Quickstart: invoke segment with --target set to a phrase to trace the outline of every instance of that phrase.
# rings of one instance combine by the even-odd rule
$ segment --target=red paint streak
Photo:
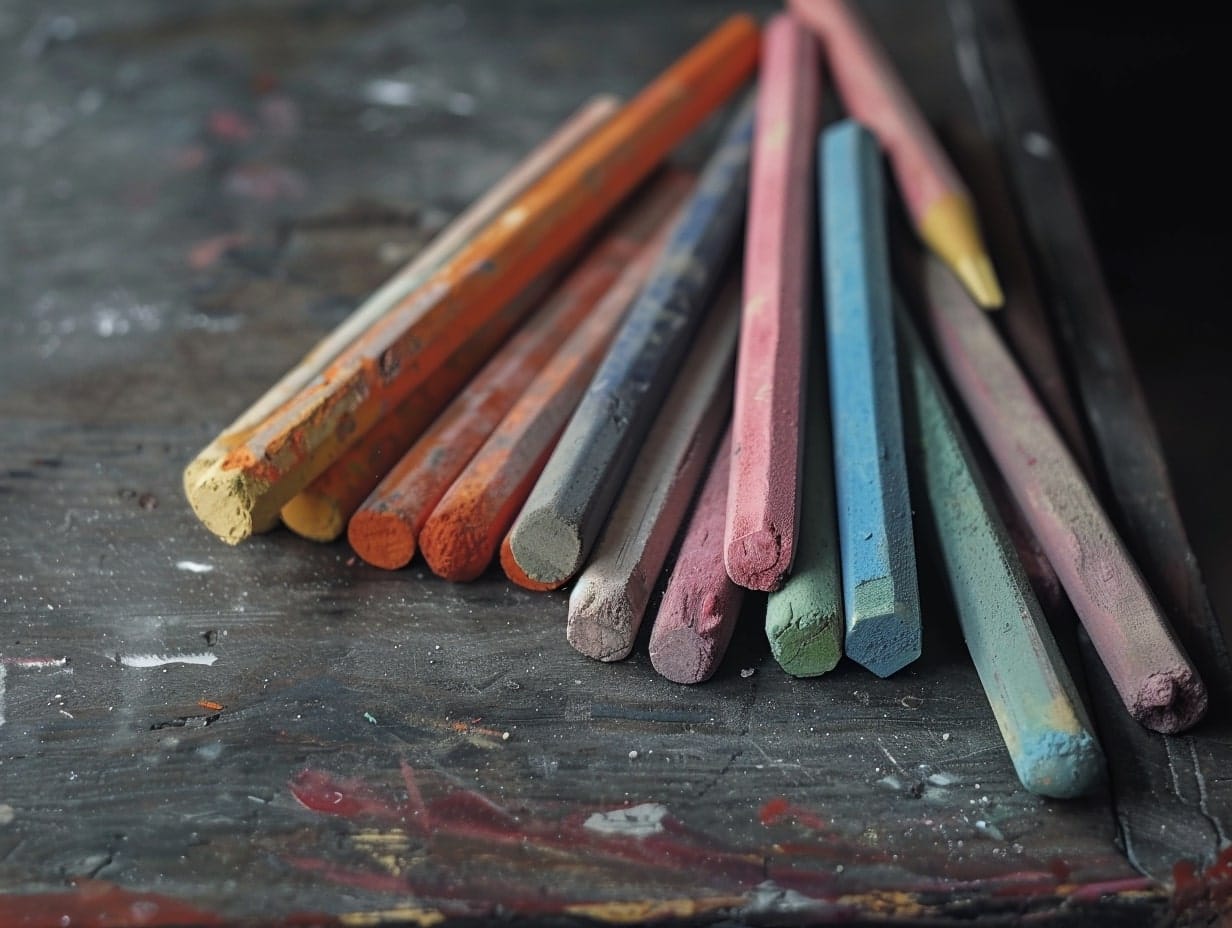
[[[138,928],[180,925],[210,926],[224,924],[222,917],[212,913],[161,895],[135,892],[102,881],[82,879],[76,882],[72,891],[24,895],[5,895],[0,908],[0,928],[63,928],[66,924],[76,928],[115,928],[119,926]]]
[[[819,831],[830,831],[830,823],[811,811],[791,803],[783,797],[777,797],[764,804],[759,814],[761,823],[768,826],[789,817],[797,824],[803,827]]]
[[[404,811],[379,797],[361,779],[335,779],[327,774],[308,769],[303,771],[292,780],[290,787],[292,794],[302,805],[313,811],[345,818],[367,818],[400,821],[404,818]]]
[[[759,813],[759,819],[762,825],[768,826],[778,821],[785,816],[790,806],[789,801],[782,797],[777,797],[766,802],[762,807]]]

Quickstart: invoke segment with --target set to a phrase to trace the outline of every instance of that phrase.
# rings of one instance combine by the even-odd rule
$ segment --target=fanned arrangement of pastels
[[[844,656],[884,678],[920,657],[923,625],[916,558],[927,557],[943,569],[964,636],[1022,784],[1042,796],[1073,797],[1101,779],[1104,757],[1041,606],[1040,589],[1063,589],[1131,716],[1154,732],[1180,732],[1200,720],[1208,700],[1202,683],[1095,492],[1073,414],[1019,367],[1020,344],[1046,344],[1049,325],[1020,282],[1002,290],[967,188],[871,31],[845,0],[794,0],[762,29],[746,15],[728,19],[625,104],[607,97],[590,100],[199,454],[183,474],[187,498],[204,525],[230,544],[280,524],[317,542],[345,538],[366,563],[394,571],[421,557],[439,577],[469,581],[498,565],[512,583],[537,591],[569,586],[566,640],[600,662],[626,658],[646,621],[652,667],[677,684],[704,683],[721,663],[740,614],[763,613],[770,650],[787,674],[823,676]],[[666,163],[673,149],[722,108],[723,132],[699,174]],[[823,127],[823,73],[830,75],[845,116]],[[1023,263],[1021,247],[997,260]]]

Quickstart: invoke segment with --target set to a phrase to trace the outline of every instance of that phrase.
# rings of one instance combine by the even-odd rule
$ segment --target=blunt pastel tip
[[[1173,671],[1157,672],[1148,677],[1129,701],[1130,714],[1146,728],[1165,734],[1170,734],[1186,730],[1198,722],[1206,712],[1208,701],[1207,692],[1204,685],[1194,672],[1187,668],[1179,668]]]
[[[785,672],[795,677],[810,677],[824,675],[835,667],[842,655],[843,617],[838,611],[826,614],[816,610],[797,612],[790,603],[779,605],[772,596],[767,612],[768,619],[767,626],[770,648],[775,660]]]
[[[688,685],[700,683],[709,678],[717,667],[717,662],[712,660],[713,640],[705,637],[688,627],[679,627],[668,632],[651,643],[650,656],[652,665],[659,674],[672,682]]]
[[[745,588],[768,592],[776,590],[780,587],[789,564],[785,563],[784,546],[777,532],[768,529],[761,529],[734,539],[725,551],[725,563],[728,574],[732,581]]]
[[[958,259],[954,266],[954,272],[975,301],[984,309],[998,309],[1004,305],[1004,295],[988,255],[982,252],[966,255]]]
[[[846,631],[845,653],[853,660],[880,677],[889,677],[921,656],[920,622],[917,611],[908,605],[898,601],[892,610],[876,614],[857,615]]]
[[[410,563],[417,550],[416,537],[412,526],[404,519],[392,513],[361,509],[351,517],[347,530],[348,541],[359,556],[369,565],[388,570],[400,569]]]
[[[579,582],[570,598],[567,627],[567,640],[580,653],[595,660],[609,662],[622,660],[632,652],[640,618],[621,583],[609,584],[597,580]]]
[[[1021,750],[1011,754],[1020,782],[1033,794],[1060,799],[1076,798],[1092,791],[1103,777],[1104,757],[1096,741],[1087,731],[1065,732],[1053,730],[1040,733],[1021,745]]]
[[[558,586],[568,581],[580,568],[584,557],[580,533],[577,527],[566,524],[550,507],[522,512],[509,535],[512,556],[526,576],[538,584]]]

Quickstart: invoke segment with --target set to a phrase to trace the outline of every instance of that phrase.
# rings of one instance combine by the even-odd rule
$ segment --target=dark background
[[[1157,4],[1083,4],[1030,0],[1017,4],[1094,238],[1166,451],[1180,505],[1226,631],[1232,611],[1232,535],[1228,528],[1232,491],[1227,475],[1232,446],[1227,406],[1232,397],[1232,328],[1224,283],[1232,241],[1227,222],[1226,150],[1216,139],[1226,134],[1226,104],[1217,100],[1217,89],[1227,86],[1227,48],[1213,8],[1186,7],[1183,15],[1162,15]]]

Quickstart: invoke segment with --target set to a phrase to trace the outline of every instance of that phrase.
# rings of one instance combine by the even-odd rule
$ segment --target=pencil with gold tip
[[[988,310],[1003,305],[1003,294],[983,240],[971,195],[870,28],[846,0],[788,0],[792,13],[815,31],[823,43],[833,79],[850,116],[871,130],[886,152],[912,221],[921,239],[954,272],[978,304]]]

